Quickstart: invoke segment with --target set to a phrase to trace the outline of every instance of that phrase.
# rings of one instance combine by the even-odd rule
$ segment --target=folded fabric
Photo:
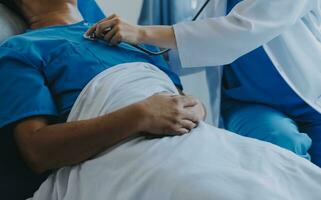
[[[33,200],[60,200],[64,199],[73,200],[86,200],[90,199],[101,200],[109,199],[120,200],[191,200],[199,199],[206,200],[218,199],[223,200],[246,200],[250,199],[271,200],[319,200],[321,195],[321,172],[320,168],[288,151],[268,143],[243,137],[201,122],[199,126],[189,134],[182,136],[161,138],[149,140],[143,137],[134,138],[124,142],[79,165],[60,169],[46,180],[35,194]],[[109,113],[125,106],[142,100],[158,92],[168,91],[166,92],[177,94],[177,90],[168,77],[161,71],[152,65],[144,63],[129,63],[110,68],[99,75],[87,85],[76,102],[69,117],[69,121],[88,119]]]

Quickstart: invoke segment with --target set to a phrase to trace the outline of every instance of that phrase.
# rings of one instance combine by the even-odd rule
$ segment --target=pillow
[[[26,29],[27,25],[18,15],[14,13],[9,9],[7,7],[0,3],[0,25],[1,29],[0,34],[0,43],[7,39],[8,37],[19,34],[23,33]],[[96,1],[92,0],[79,0],[78,5],[79,5],[79,9],[83,16],[85,20],[91,22],[95,22],[105,17],[103,13],[97,4]]]
[[[28,198],[32,196],[32,195],[42,182],[44,181],[48,174],[39,175],[32,172],[28,168],[23,161],[18,150],[15,143],[13,133],[10,127],[0,129],[0,189],[1,199],[19,200]],[[0,34],[0,44],[5,40],[12,36],[23,33],[26,29],[27,25],[18,15],[14,13],[4,5],[0,3],[0,25],[1,29]]]
[[[32,196],[35,191],[46,178],[50,172],[40,175],[33,173],[26,165],[21,157],[15,142],[14,135],[11,127],[8,127],[0,129],[0,192],[1,196],[0,199],[4,199],[17,200],[26,199]],[[27,29],[27,25],[20,17],[5,6],[0,3],[0,44],[11,36],[23,33]],[[94,22],[100,19],[104,16],[100,9],[94,0],[79,0],[80,4],[79,5],[81,13],[86,20]]]
[[[7,39],[8,37],[22,33],[26,30],[27,26],[25,22],[18,16],[7,8],[7,7],[2,4],[0,4],[0,25],[1,29],[0,34],[0,43]]]

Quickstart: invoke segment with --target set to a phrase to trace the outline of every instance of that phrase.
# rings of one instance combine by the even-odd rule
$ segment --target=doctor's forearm
[[[190,22],[184,22],[174,25],[175,34],[181,63],[185,67],[216,66],[229,64],[240,57],[265,44],[266,44],[286,31],[312,10],[318,7],[318,0],[244,0],[239,2],[227,16],[216,17]]]
[[[141,31],[139,42],[141,44],[147,44],[157,46],[163,48],[177,48],[175,36],[173,27],[171,26],[141,26],[140,33]]]

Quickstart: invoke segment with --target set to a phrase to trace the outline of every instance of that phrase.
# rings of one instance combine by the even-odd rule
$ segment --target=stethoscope
[[[172,49],[165,49],[157,52],[151,51],[141,46],[137,45],[129,44],[131,46],[149,55],[153,56],[157,56],[162,55],[170,51]],[[200,9],[192,19],[192,21],[196,21],[202,13],[207,6],[210,1],[211,0],[206,0],[206,1],[202,6]],[[94,33],[92,35],[88,36],[84,35],[85,38],[91,40],[101,39]],[[110,31],[112,28],[110,27],[106,29],[106,32]]]

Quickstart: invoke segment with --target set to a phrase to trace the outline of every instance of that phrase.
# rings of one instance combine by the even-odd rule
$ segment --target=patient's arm
[[[48,117],[42,116],[34,117],[24,120],[16,125],[15,130],[15,135],[16,141],[25,160],[33,170],[40,173],[49,170],[71,165],[78,164],[90,158],[125,139],[136,135],[141,132],[146,132],[158,135],[167,135],[172,134],[179,135],[188,133],[188,130],[194,128],[196,124],[197,117],[193,112],[186,108],[197,104],[195,99],[188,97],[159,94],[151,97],[143,101],[129,106],[104,116],[93,119],[68,123],[58,124],[51,124]]]

